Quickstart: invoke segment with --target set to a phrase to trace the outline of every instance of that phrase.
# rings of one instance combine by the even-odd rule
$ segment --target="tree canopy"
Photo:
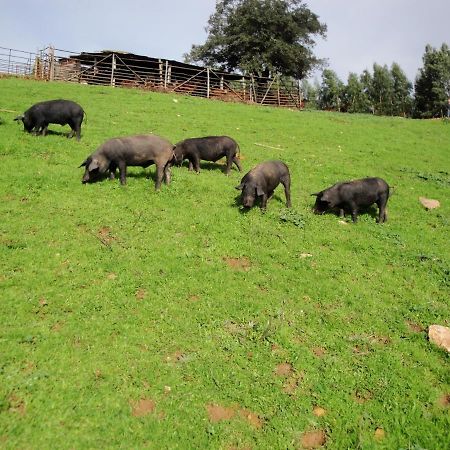
[[[441,116],[447,108],[447,103],[450,96],[450,49],[448,45],[444,43],[439,50],[427,45],[426,47],[423,62],[424,66],[420,70],[415,82],[415,116],[425,118]]]
[[[216,11],[210,17],[206,29],[208,36],[204,45],[193,45],[190,52],[185,57],[186,62],[198,62],[227,71],[238,71],[265,76],[273,75],[277,73],[302,79],[314,68],[320,65],[323,61],[314,56],[312,50],[315,44],[314,38],[318,36],[325,37],[327,28],[311,10],[300,0],[217,0]]]

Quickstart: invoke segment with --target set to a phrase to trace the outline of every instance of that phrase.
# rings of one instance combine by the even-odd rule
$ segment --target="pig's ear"
[[[94,170],[100,168],[99,161],[95,159],[93,160],[92,160],[88,167],[88,171],[90,172]]]
[[[317,193],[313,193],[309,194],[312,196],[316,196],[316,197],[320,195],[321,193],[322,192],[318,192]]]
[[[240,185],[236,186],[235,189],[240,190],[242,190],[244,186],[243,183],[240,183]]]
[[[24,115],[19,115],[21,116],[17,116],[14,120],[15,121],[23,120],[24,119]]]
[[[86,160],[80,164],[79,168],[86,166],[87,162],[87,160]]]
[[[263,196],[264,194],[264,193],[263,189],[259,186],[257,186],[256,189],[257,196]]]

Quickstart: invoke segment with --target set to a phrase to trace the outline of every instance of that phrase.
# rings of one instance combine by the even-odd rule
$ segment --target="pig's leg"
[[[345,217],[345,213],[343,208],[340,208],[339,211],[339,217],[342,219],[346,218]]]
[[[261,197],[261,209],[264,210],[266,209],[268,198],[267,194],[263,194]]]
[[[42,126],[42,130],[41,133],[44,137],[45,136],[47,135],[48,127],[48,123],[44,123]]]
[[[386,221],[387,219],[386,208],[387,200],[387,196],[382,196],[377,202],[377,203],[379,210],[379,215],[377,219],[377,221],[378,223],[382,223]]]
[[[232,162],[232,157],[229,155],[227,155],[226,158],[226,169],[225,171],[226,175],[229,175],[231,170]]]
[[[155,190],[159,190],[161,186],[164,175],[164,167],[161,165],[157,165],[157,169],[155,186]]]
[[[239,172],[242,172],[242,168],[239,160],[236,156],[233,156],[232,161],[236,166],[238,168]]]
[[[171,167],[170,162],[168,162],[165,167],[164,170],[164,181],[166,185],[169,185],[171,181]]]
[[[124,161],[120,161],[119,164],[119,169],[120,183],[123,185],[127,184],[126,183],[126,171],[127,169],[126,164]]]
[[[286,201],[286,205],[289,209],[292,205],[291,206],[290,187],[290,177],[288,176],[286,176],[281,179],[281,183],[283,184],[285,191]]]
[[[350,203],[351,213],[353,223],[356,223],[357,221],[357,217],[358,209],[356,204],[354,203],[352,203],[351,205]]]
[[[110,171],[109,175],[109,179],[111,180],[115,179],[115,172],[117,168],[115,164],[111,163],[113,164],[110,164],[109,171]]]
[[[191,171],[193,171],[193,164],[191,160],[192,159],[187,160],[189,161],[189,166],[188,170]]]
[[[200,172],[200,157],[199,159],[198,155],[194,155],[193,159],[193,163],[195,171],[198,173]]]

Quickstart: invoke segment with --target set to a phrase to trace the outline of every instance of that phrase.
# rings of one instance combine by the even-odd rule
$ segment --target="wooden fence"
[[[87,84],[137,88],[163,92],[174,92],[194,96],[230,101],[299,108],[303,108],[303,97],[298,80],[286,79],[280,76],[265,78],[218,71],[208,67],[201,67],[174,61],[115,51],[87,52],[71,52],[50,47],[34,53],[0,47],[0,74],[31,77],[37,79],[52,81],[61,81]]]

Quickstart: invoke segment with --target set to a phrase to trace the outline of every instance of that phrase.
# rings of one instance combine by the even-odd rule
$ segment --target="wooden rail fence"
[[[138,88],[163,92],[175,92],[187,95],[238,102],[255,103],[265,105],[299,108],[303,108],[303,97],[299,81],[278,76],[271,78],[265,78],[218,71],[208,67],[201,67],[170,60],[166,60],[117,51],[85,52],[71,52],[54,48],[50,46],[34,53],[0,47],[0,75],[12,75],[50,81],[61,81],[85,84]]]

